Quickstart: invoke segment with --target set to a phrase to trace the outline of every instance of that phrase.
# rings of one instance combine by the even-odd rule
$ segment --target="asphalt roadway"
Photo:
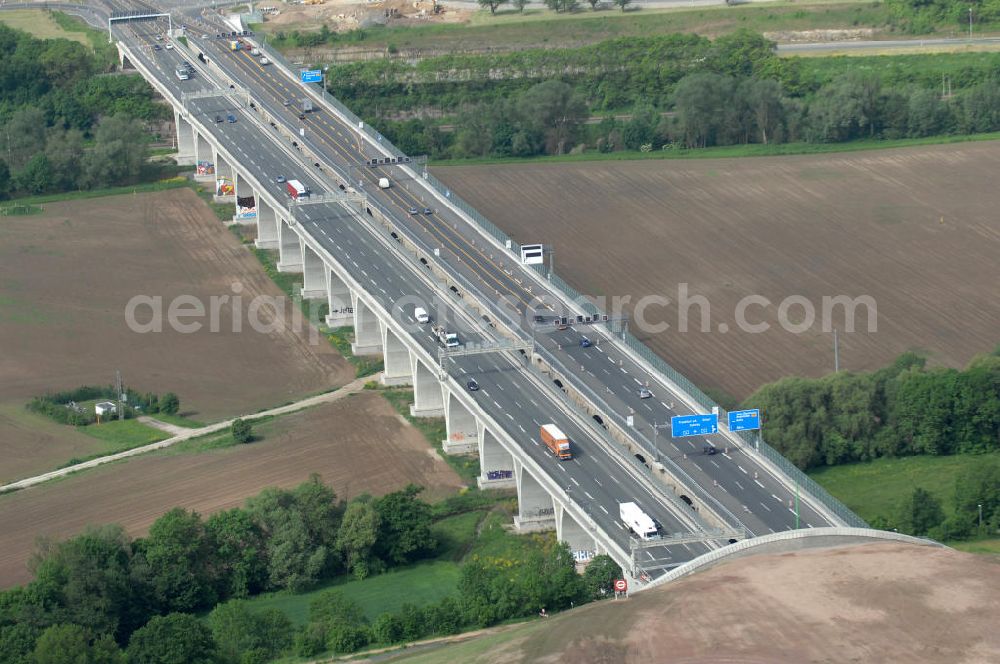
[[[449,358],[448,371],[462,383],[474,377],[481,389],[470,394],[542,469],[578,503],[612,539],[628,551],[629,536],[618,518],[617,504],[633,500],[662,524],[666,533],[684,533],[701,530],[706,526],[696,513],[679,501],[666,499],[623,460],[610,453],[594,434],[592,428],[562,415],[562,410],[548,390],[541,390],[518,366],[518,356],[505,353]],[[300,222],[361,284],[371,284],[367,291],[408,328],[413,338],[434,356],[439,344],[427,327],[415,323],[412,304],[400,306],[399,300],[416,298],[433,304],[441,301],[434,289],[412,273],[421,267],[406,265],[387,248],[388,236],[380,240],[368,227],[359,224],[337,203],[300,206]],[[292,148],[260,137],[261,129],[244,110],[228,105],[224,98],[207,98],[189,102],[206,126],[241,159],[241,166],[280,197],[285,196],[284,185],[276,182],[277,176],[286,174],[293,159]],[[177,49],[154,51],[148,34],[142,33],[130,39],[162,82],[178,93],[212,88],[201,72],[188,81],[178,81],[173,72],[183,59]],[[573,440],[574,459],[558,462],[539,440],[537,428],[554,420]],[[677,565],[710,549],[703,543],[656,546],[641,553],[647,560],[666,565]],[[462,337],[468,343],[486,340],[466,322],[459,323],[453,308],[432,305],[427,308],[438,313],[438,322],[468,330]],[[308,174],[297,177],[316,194],[330,189],[321,179]],[[237,114],[238,122],[215,123],[215,115]]]
[[[363,144],[359,152],[357,133],[328,110],[305,114],[301,120],[294,102],[304,96],[300,84],[285,77],[275,65],[263,65],[247,51],[230,51],[226,39],[216,39],[214,30],[208,40],[192,39],[214,62],[243,87],[293,133],[305,130],[303,141],[324,157],[326,164],[338,165],[356,187],[390,213],[413,236],[439,249],[444,260],[473,283],[480,292],[495,296],[494,303],[506,310],[516,312],[525,337],[534,336],[536,342],[568,366],[584,368],[570,373],[572,386],[588,388],[607,403],[611,416],[623,420],[631,411],[637,435],[646,439],[648,462],[654,461],[653,439],[657,441],[661,455],[679,465],[744,525],[753,535],[795,528],[834,525],[803,500],[795,514],[795,489],[779,479],[748,450],[736,449],[720,435],[672,440],[666,428],[653,435],[653,423],[669,423],[671,416],[694,414],[694,410],[614,346],[605,331],[579,326],[557,333],[551,325],[535,326],[531,319],[537,311],[551,320],[552,314],[536,296],[540,290],[520,266],[505,258],[474,229],[395,165],[370,169],[366,161],[377,153]],[[704,443],[712,443],[719,451],[730,447],[729,454],[701,455]],[[583,336],[604,341],[587,349],[579,346]],[[378,189],[377,180],[388,176],[394,185],[388,190]],[[637,388],[648,385],[655,398],[641,399]],[[410,214],[427,206],[433,209],[433,215]],[[300,178],[301,172],[287,171],[284,176]]]

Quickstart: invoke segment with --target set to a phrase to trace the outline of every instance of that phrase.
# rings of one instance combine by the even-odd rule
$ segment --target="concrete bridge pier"
[[[377,355],[382,353],[382,336],[380,323],[375,312],[370,309],[356,293],[351,293],[354,318],[355,341],[352,345],[352,351],[354,355]]]
[[[324,266],[325,274],[326,292],[328,303],[328,313],[326,317],[326,325],[332,328],[353,326],[354,321],[352,299],[351,293],[348,287],[343,281],[329,266]]]
[[[474,414],[452,393],[446,384],[442,384],[444,404],[446,429],[447,437],[442,444],[444,452],[450,454],[467,454],[478,453],[480,431],[478,421]]]
[[[213,158],[217,178],[224,178],[232,180],[233,176],[233,171],[232,167],[228,162],[223,155],[213,148]]]
[[[206,161],[214,171],[214,165],[215,151],[208,139],[195,129],[194,134],[195,158],[196,165]],[[214,173],[205,173],[199,174],[196,170],[195,179],[198,181],[214,181],[215,177]]]
[[[513,488],[517,485],[514,475],[514,458],[502,445],[493,433],[486,429],[482,423],[476,423],[479,431],[479,453],[481,474],[477,481],[479,489]]]
[[[411,354],[411,373],[413,377],[414,393],[414,402],[410,408],[411,417],[440,417],[444,415],[444,392],[442,384],[438,377],[436,370],[428,367],[416,357],[416,354]]]
[[[192,125],[179,112],[175,110],[174,115],[178,152],[176,156],[177,163],[181,165],[191,165],[195,163],[196,159],[195,131]]]
[[[255,247],[262,249],[278,249],[279,245],[278,232],[278,217],[274,208],[259,199],[257,202],[257,237],[255,240]]]
[[[288,220],[281,218],[279,221],[279,260],[277,266],[278,272],[302,272],[303,268],[302,260],[302,251],[298,235],[292,228]]]
[[[555,520],[557,540],[567,543],[573,552],[584,552],[589,556],[596,555],[597,545],[593,534],[578,523],[562,504],[556,504],[555,509]]]
[[[519,513],[513,517],[516,529],[520,532],[530,532],[556,529],[555,510],[555,505],[551,496],[531,474],[525,470],[524,465],[519,459],[514,458],[514,470],[518,499]]]
[[[322,259],[313,249],[306,245],[304,240],[300,237],[300,249],[303,260],[303,284],[300,296],[304,299],[321,299],[327,297],[326,285],[324,274],[326,267]]]
[[[410,352],[406,345],[386,324],[381,324],[382,344],[384,352],[384,368],[380,379],[383,385],[389,386],[412,385]]]
[[[256,216],[257,199],[259,198],[256,191],[251,183],[237,171],[234,181],[234,191],[236,200],[234,201],[235,210],[232,222],[245,224],[254,223]],[[253,212],[242,213],[239,199],[248,197],[253,199]]]

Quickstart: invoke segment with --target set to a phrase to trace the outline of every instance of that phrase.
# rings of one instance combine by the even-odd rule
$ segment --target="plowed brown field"
[[[554,244],[556,269],[571,285],[587,295],[631,295],[633,304],[645,295],[656,294],[671,298],[669,307],[650,306],[646,318],[672,325],[665,333],[642,332],[633,319],[631,331],[700,386],[719,388],[741,399],[762,384],[789,375],[818,376],[834,369],[832,328],[839,328],[841,369],[866,370],[883,366],[904,350],[921,350],[939,365],[958,366],[1000,344],[1000,221],[1000,193],[994,179],[1000,167],[1000,141],[841,154],[765,158],[605,162],[451,167],[434,169],[440,177],[518,241]],[[854,333],[846,332],[843,309],[836,307],[823,330],[822,297],[871,295],[877,305],[877,331],[869,333],[865,308],[859,308]],[[789,296],[803,296],[815,309],[816,322],[803,333],[788,332],[778,326],[778,305]],[[680,284],[688,284],[689,294],[708,298],[711,323],[703,333],[698,306],[689,308],[689,332],[678,332]],[[765,333],[739,331],[735,312],[740,299],[757,293],[773,304],[747,308],[745,320],[771,324]],[[788,315],[793,323],[801,322],[804,309],[794,305]]]
[[[344,384],[353,378],[353,369],[321,338],[314,345],[307,327],[287,325],[262,334],[248,329],[246,312],[253,297],[282,295],[254,258],[189,189],[47,204],[42,215],[0,218],[0,395],[0,482],[50,470],[72,458],[100,450],[100,442],[51,430],[39,431],[20,409],[31,396],[84,384],[112,384],[116,369],[121,370],[126,384],[141,391],[178,393],[183,411],[204,422],[253,411]],[[190,294],[209,307],[212,295],[234,295],[233,284],[240,284],[243,301],[243,332],[234,333],[232,307],[220,307],[218,332],[211,332],[206,318],[201,331],[184,335],[165,326],[163,332],[141,334],[131,331],[125,321],[126,304],[134,295],[162,296],[164,315],[173,297]],[[281,309],[261,309],[261,322],[275,321],[279,310],[290,323],[293,304],[286,301]],[[141,310],[141,320],[148,320],[148,310]]]
[[[378,393],[363,392],[333,403],[277,419],[254,429],[263,439],[252,444],[199,453],[167,452],[143,456],[0,497],[0,588],[29,580],[26,564],[38,536],[61,538],[72,536],[88,524],[121,523],[132,535],[142,535],[156,518],[177,505],[206,514],[240,505],[247,498],[270,486],[293,487],[317,472],[343,499],[367,492],[376,496],[415,483],[427,487],[424,498],[435,499],[455,492],[463,483],[416,429],[408,425]]]

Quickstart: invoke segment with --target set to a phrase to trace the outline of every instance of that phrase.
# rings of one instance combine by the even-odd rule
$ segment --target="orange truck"
[[[572,455],[570,447],[570,442],[567,436],[557,427],[553,424],[546,424],[541,426],[540,435],[542,440],[554,455],[561,460],[571,459]]]

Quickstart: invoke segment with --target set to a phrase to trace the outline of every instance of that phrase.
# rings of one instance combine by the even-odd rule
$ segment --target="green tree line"
[[[0,664],[117,662],[171,664],[198,662],[263,662],[291,652],[307,657],[326,651],[349,652],[371,643],[393,643],[533,614],[542,606],[552,611],[604,595],[620,571],[607,560],[596,561],[586,577],[577,576],[569,549],[549,541],[517,558],[473,560],[463,567],[459,594],[433,606],[419,608],[400,603],[400,609],[370,624],[360,611],[335,594],[323,593],[312,606],[309,624],[297,631],[281,612],[255,610],[242,600],[267,590],[308,591],[321,581],[348,573],[359,579],[433,555],[439,545],[431,526],[434,518],[479,505],[477,498],[448,500],[434,507],[418,498],[421,488],[414,486],[376,498],[364,494],[345,504],[315,476],[292,490],[266,489],[242,507],[203,517],[178,507],[156,519],[145,538],[131,539],[120,526],[90,527],[78,536],[62,542],[41,541],[30,565],[35,579],[25,586],[0,593]],[[205,622],[195,615],[209,611]]]
[[[94,53],[79,43],[63,39],[43,40],[0,24],[0,199],[15,195],[93,188],[136,182],[141,177],[149,153],[147,122],[168,117],[169,108],[154,100],[152,88],[138,75],[110,75],[107,59]]]
[[[743,31],[712,41],[691,34],[611,40],[579,49],[530,50],[484,56],[444,56],[411,63],[387,60],[341,65],[328,79],[332,93],[345,99],[405,152],[443,158],[530,156],[563,153],[582,148],[604,151],[688,148],[755,143],[767,144],[804,141],[822,143],[1000,131],[1000,115],[996,112],[1000,83],[995,76],[1000,58],[990,53],[963,66],[946,66],[951,55],[866,59],[864,66],[849,67],[836,58],[810,60],[776,57],[772,43],[757,34]],[[584,122],[594,114],[606,116],[598,125]],[[609,112],[628,110],[628,118],[617,119]],[[949,80],[950,95],[942,95],[943,79]]]
[[[762,387],[746,400],[745,405],[763,410],[766,439],[788,459],[803,469],[890,457],[921,454],[938,455],[1000,451],[1000,351],[999,347],[994,353],[975,358],[964,370],[938,368],[928,369],[923,358],[909,353],[901,356],[889,367],[870,373],[841,372],[818,379],[788,378]]]

